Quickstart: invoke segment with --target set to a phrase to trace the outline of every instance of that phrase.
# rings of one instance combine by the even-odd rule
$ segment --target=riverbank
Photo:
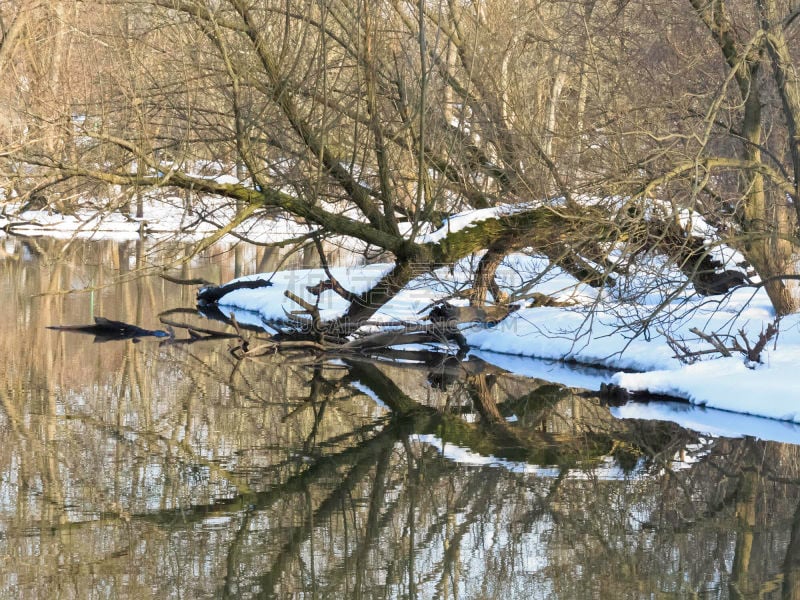
[[[464,325],[462,331],[470,347],[480,351],[600,366],[616,371],[610,381],[628,390],[666,395],[712,408],[800,423],[800,388],[795,375],[800,359],[800,315],[792,315],[781,320],[777,337],[765,346],[760,363],[749,362],[742,354],[722,358],[715,353],[699,354],[692,365],[679,359],[668,341],[679,341],[688,352],[706,352],[712,348],[691,330],[727,336],[743,335],[752,343],[774,318],[766,294],[760,289],[740,288],[723,301],[679,295],[657,315],[651,314],[662,298],[652,293],[648,305],[627,306],[612,296],[580,284],[556,268],[529,289],[528,296],[535,299],[541,293],[565,306],[530,306],[531,300],[519,300],[521,308],[493,327],[482,324]],[[348,303],[329,289],[316,298],[306,288],[328,278],[323,269],[310,269],[249,276],[241,279],[271,278],[272,287],[231,292],[220,300],[222,312],[235,312],[238,320],[266,326],[284,320],[286,312],[299,308],[283,294],[287,290],[312,303],[317,302],[323,320],[342,315]],[[421,322],[433,303],[447,297],[464,285],[472,266],[467,262],[416,279],[373,317],[374,328],[383,322]],[[392,267],[388,263],[354,268],[332,268],[333,275],[350,291],[357,293],[368,289]],[[529,279],[542,272],[544,260],[514,254],[497,273],[505,288],[514,289],[518,279]]]

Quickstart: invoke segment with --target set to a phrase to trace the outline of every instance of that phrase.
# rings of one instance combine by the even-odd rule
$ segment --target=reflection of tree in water
[[[140,597],[459,597],[644,597],[655,591],[683,596],[695,591],[719,597],[797,597],[800,562],[800,508],[798,447],[752,440],[703,439],[673,424],[615,420],[598,401],[563,387],[510,374],[475,362],[377,363],[364,360],[321,363],[306,355],[265,357],[237,362],[220,348],[222,341],[178,346],[120,343],[103,350],[46,333],[41,324],[27,328],[30,358],[48,357],[26,381],[18,380],[14,352],[3,382],[0,420],[0,520],[0,596],[87,597],[94,595]],[[158,288],[148,284],[112,301],[128,306],[133,314],[151,305]],[[20,264],[5,264],[8,278],[20,278]],[[29,282],[28,294],[49,283],[45,277]],[[51,304],[71,302],[54,296]]]
[[[287,596],[303,590],[326,596],[378,597],[395,595],[489,597],[548,591],[564,597],[617,597],[655,590],[682,592],[722,586],[733,593],[766,590],[793,574],[780,572],[787,542],[784,525],[798,499],[785,468],[778,479],[762,467],[768,454],[795,453],[795,448],[746,440],[699,444],[693,435],[671,424],[598,422],[573,423],[580,432],[571,442],[562,431],[557,441],[548,426],[565,420],[565,413],[591,412],[597,405],[565,392],[557,402],[549,385],[542,403],[528,397],[523,403],[537,405],[534,418],[541,426],[538,436],[516,431],[514,427],[470,426],[415,404],[374,365],[354,364],[349,376],[385,395],[396,416],[389,426],[350,455],[350,470],[314,504],[309,491],[302,521],[280,539],[284,542],[265,574],[255,578],[264,595]],[[413,433],[453,431],[460,443],[486,448],[483,438],[515,441],[536,454],[555,441],[552,457],[562,466],[546,478],[493,467],[465,467],[443,459],[431,445],[415,443]],[[609,439],[615,453],[638,457],[638,471],[627,478],[603,478],[602,469],[582,468],[580,459],[592,462],[592,449]],[[759,471],[760,523],[741,524],[742,505],[756,508],[748,478]],[[476,400],[485,386],[465,386]],[[769,534],[753,545],[754,527]],[[482,408],[490,416],[501,406]],[[743,564],[757,565],[749,574]],[[684,461],[672,460],[683,450]],[[754,564],[754,550],[761,554]]]
[[[281,406],[283,439],[273,445],[266,430],[261,449],[246,435],[252,445],[237,448],[243,464],[222,456],[209,460],[206,478],[166,482],[203,463],[182,441],[173,446],[154,433],[124,429],[112,434],[145,439],[146,459],[175,467],[159,485],[169,498],[161,506],[56,528],[56,537],[70,536],[78,553],[122,577],[132,561],[143,574],[142,584],[166,594],[192,581],[192,595],[288,597],[303,593],[324,597],[514,597],[521,594],[569,597],[620,597],[653,590],[678,593],[715,587],[747,594],[794,585],[797,541],[790,540],[797,496],[796,447],[745,440],[702,441],[676,425],[613,420],[599,403],[560,387],[499,373],[471,375],[456,382],[425,405],[402,390],[421,390],[426,372],[358,361],[347,368],[270,366],[297,374]],[[246,406],[260,410],[280,403],[252,379],[258,371],[269,377],[268,361],[261,361],[255,370],[241,364],[228,390]],[[484,455],[536,461],[548,467],[524,473],[523,463],[505,462],[503,467],[462,465],[443,457],[429,436]],[[207,503],[182,504],[183,486],[212,486],[215,470],[232,484],[209,495]],[[384,416],[355,414],[373,402],[366,391],[381,399],[390,410]],[[78,570],[69,577],[82,590],[97,583]],[[247,453],[260,460],[275,454],[270,465],[244,464]],[[221,365],[208,364],[206,374],[222,380]],[[185,440],[196,435],[188,421]],[[512,410],[518,421],[506,421]]]

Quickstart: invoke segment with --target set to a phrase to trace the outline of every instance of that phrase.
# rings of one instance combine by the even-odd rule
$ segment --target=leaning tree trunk
[[[378,281],[373,287],[359,295],[357,299],[351,302],[345,314],[332,324],[331,330],[338,335],[345,335],[356,330],[367,321],[383,306],[388,302],[415,277],[431,270],[430,266],[424,267],[425,263],[404,259],[397,261],[395,267]]]
[[[353,299],[344,315],[325,327],[325,333],[340,338],[356,331],[415,278],[431,273],[436,267],[452,264],[474,253],[487,249],[477,269],[471,301],[472,306],[483,304],[489,290],[498,301],[502,295],[495,279],[496,271],[504,256],[526,247],[548,258],[550,262],[583,283],[596,287],[615,285],[612,273],[600,271],[591,263],[602,264],[605,257],[592,255],[590,261],[580,255],[581,244],[572,245],[560,240],[587,239],[596,242],[605,241],[611,248],[619,235],[629,237],[641,234],[641,223],[613,223],[608,214],[595,207],[584,207],[578,215],[563,214],[548,207],[539,207],[477,222],[470,227],[452,232],[439,242],[422,244],[410,242],[400,248],[394,268],[369,289]],[[721,287],[718,278],[728,276],[716,274],[716,266],[712,265],[702,238],[687,238],[686,231],[671,232],[666,224],[654,222],[644,229],[651,233],[662,228],[662,233],[642,242],[649,250],[666,256],[677,263],[702,294],[723,293],[740,281]],[[597,243],[593,243],[590,249],[596,249]]]

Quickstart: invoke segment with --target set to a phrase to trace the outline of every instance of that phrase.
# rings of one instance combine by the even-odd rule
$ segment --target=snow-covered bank
[[[532,290],[562,299],[580,300],[581,305],[565,307],[524,307],[494,327],[482,325],[465,326],[463,332],[469,344],[486,359],[513,370],[537,376],[524,362],[512,357],[531,357],[605,367],[619,372],[610,377],[599,371],[582,374],[567,367],[540,366],[540,376],[572,385],[597,389],[600,382],[610,380],[630,390],[665,394],[707,407],[800,423],[800,384],[795,373],[800,362],[800,314],[782,319],[776,345],[770,344],[763,354],[763,364],[747,367],[742,356],[709,359],[687,365],[675,358],[665,336],[681,339],[692,349],[702,349],[704,343],[689,331],[694,327],[706,332],[736,333],[742,328],[752,341],[773,317],[768,300],[762,290],[738,289],[726,301],[709,305],[678,295],[670,309],[678,320],[668,322],[653,321],[647,333],[634,337],[620,305],[598,297],[597,291],[578,284],[558,269],[540,280]],[[225,296],[220,304],[223,311],[236,311],[239,320],[262,323],[285,319],[285,312],[298,309],[282,292],[287,289],[311,302],[318,301],[306,288],[326,278],[323,269],[279,272],[272,277],[273,287],[254,290],[238,290]],[[373,322],[420,321],[433,301],[447,297],[464,282],[471,266],[465,263],[416,279],[375,315]],[[359,292],[369,288],[392,267],[389,263],[363,267],[333,268],[333,275],[349,290]],[[524,279],[541,270],[542,260],[518,255],[511,257],[499,274],[501,279],[512,290],[516,279]],[[323,318],[339,316],[348,304],[332,291],[323,292],[318,300]]]
[[[602,365],[612,369],[638,371],[615,373],[613,382],[629,390],[662,394],[685,399],[694,404],[788,421],[800,422],[800,383],[797,372],[800,361],[800,314],[782,319],[776,346],[769,345],[762,358],[764,364],[747,366],[742,356],[720,357],[685,365],[676,359],[662,332],[653,334],[647,340],[642,337],[631,340],[608,313],[597,313],[588,321],[585,315],[562,308],[525,309],[511,316],[496,329],[476,330],[467,334],[467,341],[474,347],[495,352],[554,359],[564,359],[586,364]],[[699,314],[687,319],[672,331],[673,336],[693,337],[689,330],[696,327],[708,332],[730,330],[733,314],[727,310],[712,315]],[[754,307],[741,311],[734,332],[741,326],[753,340],[771,319],[768,312],[754,301]]]
[[[145,235],[157,238],[169,237],[173,239],[179,236],[185,240],[199,239],[213,234],[234,217],[235,212],[232,206],[197,204],[191,211],[183,203],[183,198],[167,196],[146,200],[143,206],[143,217],[137,218],[118,211],[103,212],[91,207],[66,214],[44,209],[17,211],[19,207],[9,204],[0,216],[0,229],[16,234],[28,236],[46,236],[64,239],[76,237],[90,239],[136,240]],[[308,228],[286,219],[274,218],[268,221],[259,221],[238,227],[235,231],[251,240],[261,243],[276,242],[307,233]]]
[[[609,314],[599,313],[588,323],[584,315],[559,308],[523,309],[511,316],[496,330],[478,330],[466,336],[470,345],[484,350],[544,358],[561,359],[639,372],[617,372],[612,381],[629,390],[662,394],[685,399],[694,404],[788,421],[800,422],[800,380],[796,377],[800,358],[800,314],[782,319],[776,347],[770,345],[763,355],[763,364],[746,366],[743,356],[710,359],[686,365],[676,359],[663,334],[655,332],[648,341],[642,337],[631,340]],[[733,314],[727,310],[711,315],[699,314],[685,320],[671,335],[692,337],[688,330],[696,326],[705,331],[721,331],[730,329]],[[744,309],[736,322],[737,327],[743,327],[751,339],[755,339],[760,331],[771,319],[764,306],[758,306],[757,299],[751,308]],[[570,336],[570,331],[580,333],[578,340]]]
[[[237,318],[241,323],[261,325],[275,321],[285,321],[287,312],[301,308],[284,295],[287,290],[313,304],[317,299],[307,288],[327,279],[326,271],[319,269],[285,270],[274,273],[246,276],[236,280],[268,279],[272,286],[253,289],[239,289],[226,294],[218,304],[223,313],[238,309],[250,314],[237,314]],[[391,264],[383,263],[357,267],[333,267],[330,273],[354,293],[360,293],[369,289],[386,273],[393,268]],[[320,295],[318,305],[321,318],[325,320],[333,319],[344,313],[349,303],[329,289]],[[403,309],[403,316],[411,316],[414,312],[414,304]],[[402,298],[395,298],[394,303],[400,302]],[[387,320],[385,312],[382,317]]]

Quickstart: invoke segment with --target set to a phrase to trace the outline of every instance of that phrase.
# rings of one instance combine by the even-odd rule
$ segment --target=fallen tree
[[[290,295],[300,309],[287,316],[287,321],[300,333],[314,332],[320,338],[346,343],[347,337],[368,323],[375,313],[415,278],[429,273],[443,265],[452,265],[489,247],[478,264],[471,291],[461,293],[472,301],[472,306],[439,305],[428,318],[441,329],[445,321],[489,323],[499,321],[516,308],[505,303],[490,305],[476,301],[475,288],[487,277],[495,288],[494,276],[480,269],[488,255],[497,260],[516,250],[547,256],[553,265],[560,267],[580,282],[595,286],[613,286],[619,277],[636,268],[636,261],[645,256],[661,256],[672,262],[686,277],[684,285],[693,284],[696,292],[702,295],[723,294],[736,287],[750,283],[745,272],[728,268],[712,256],[707,239],[688,232],[675,221],[620,218],[618,213],[596,206],[588,206],[573,214],[546,206],[527,207],[521,206],[499,211],[487,218],[476,219],[468,226],[445,234],[435,241],[400,239],[402,243],[394,246],[399,254],[393,269],[360,295],[347,290],[333,277],[324,258],[322,263],[328,277],[307,289],[316,296],[330,289],[350,303],[348,309],[339,317],[329,322],[323,322],[314,304]],[[235,289],[259,287],[269,282],[247,280],[211,288],[203,288],[198,294],[198,303],[211,306],[226,293]],[[434,332],[417,328],[404,333],[421,339],[433,335],[446,340],[449,334],[444,330]],[[557,300],[540,297],[533,300],[539,306],[559,305]],[[609,259],[623,245],[627,250],[615,263]],[[589,240],[581,244],[567,240]]]

